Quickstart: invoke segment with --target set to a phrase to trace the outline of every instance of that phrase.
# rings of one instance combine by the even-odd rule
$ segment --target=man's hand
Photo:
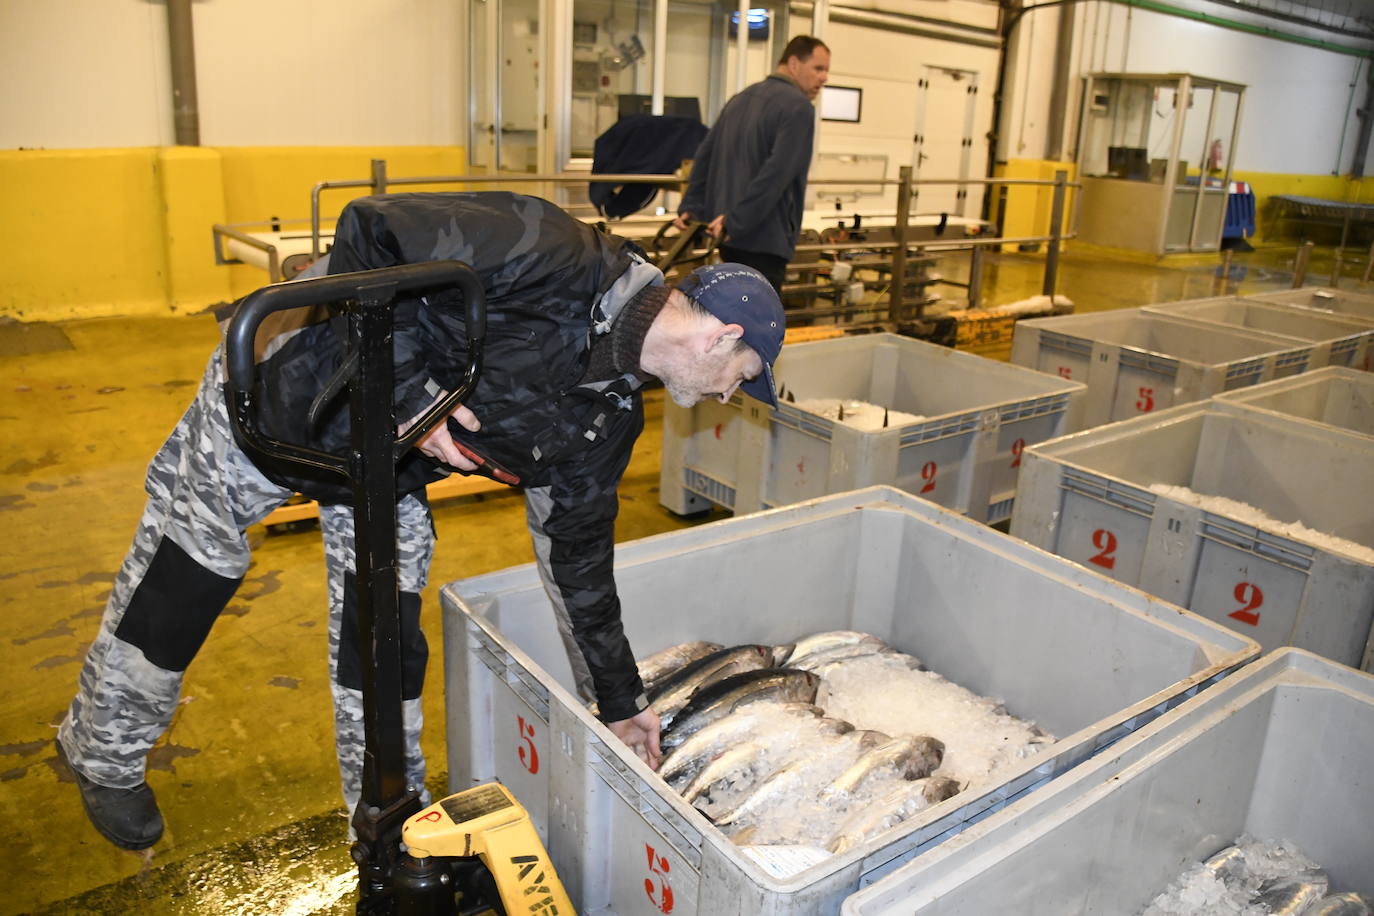
[[[437,424],[422,438],[417,442],[415,447],[425,454],[460,470],[469,471],[476,470],[480,465],[454,442],[449,432],[446,421]],[[468,407],[460,404],[450,415],[465,429],[471,432],[478,432],[481,427],[480,421]],[[419,418],[418,416],[401,425],[397,435],[403,435]]]
[[[681,231],[686,231],[689,227],[689,223],[691,219],[691,213],[683,211],[676,216],[672,223],[674,227]]]
[[[708,234],[717,239],[723,240],[725,231],[725,219],[724,214],[720,214],[707,225],[706,230]]]
[[[658,770],[661,754],[659,740],[661,726],[659,716],[650,708],[646,708],[631,718],[608,723],[608,728],[654,770]]]

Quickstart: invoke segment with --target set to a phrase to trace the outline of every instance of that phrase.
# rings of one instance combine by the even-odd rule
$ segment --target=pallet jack
[[[358,916],[460,916],[487,912],[568,916],[574,909],[525,810],[504,787],[494,782],[454,794],[422,809],[420,787],[405,785],[398,577],[396,567],[396,463],[420,439],[472,393],[482,370],[486,322],[485,295],[478,275],[464,263],[447,260],[335,275],[268,286],[244,298],[231,321],[226,340],[228,404],[237,441],[262,469],[344,483],[351,489],[355,516],[355,543],[365,736],[363,792],[351,820],[357,839],[350,852],[359,870]],[[332,454],[265,436],[256,423],[254,342],[263,320],[276,311],[326,304],[347,321],[344,361],[333,382],[316,399],[316,408],[347,386],[350,402],[351,435],[348,455]],[[393,308],[399,297],[442,288],[462,292],[468,359],[462,383],[432,407],[404,435],[398,436],[393,404]]]

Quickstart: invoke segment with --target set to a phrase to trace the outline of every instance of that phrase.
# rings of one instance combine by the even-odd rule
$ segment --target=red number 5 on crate
[[[518,733],[521,745],[518,749],[518,756],[521,763],[531,775],[537,774],[540,766],[539,757],[534,741],[535,731],[533,723],[527,723],[523,716],[517,716]]]
[[[649,899],[662,913],[667,914],[672,912],[674,901],[672,890],[669,881],[670,864],[666,858],[657,854],[652,846],[646,844],[646,851],[648,866],[651,876],[644,881],[645,892]]]

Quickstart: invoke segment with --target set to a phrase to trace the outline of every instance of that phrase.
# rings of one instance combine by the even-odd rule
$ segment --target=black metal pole
[[[396,534],[397,523],[395,470],[391,454],[397,424],[393,412],[393,340],[389,297],[357,301],[349,311],[350,350],[359,354],[358,375],[350,393],[351,423],[350,483],[353,492],[359,636],[363,647],[361,671],[366,741],[362,802],[377,806],[404,793],[404,735],[401,692],[401,651]]]

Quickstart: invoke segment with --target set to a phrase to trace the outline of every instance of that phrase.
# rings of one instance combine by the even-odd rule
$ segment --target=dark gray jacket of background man
[[[697,151],[687,192],[679,209],[705,221],[724,213],[727,245],[791,260],[799,233],[814,133],[815,108],[799,87],[788,78],[774,74],[731,97]]]

